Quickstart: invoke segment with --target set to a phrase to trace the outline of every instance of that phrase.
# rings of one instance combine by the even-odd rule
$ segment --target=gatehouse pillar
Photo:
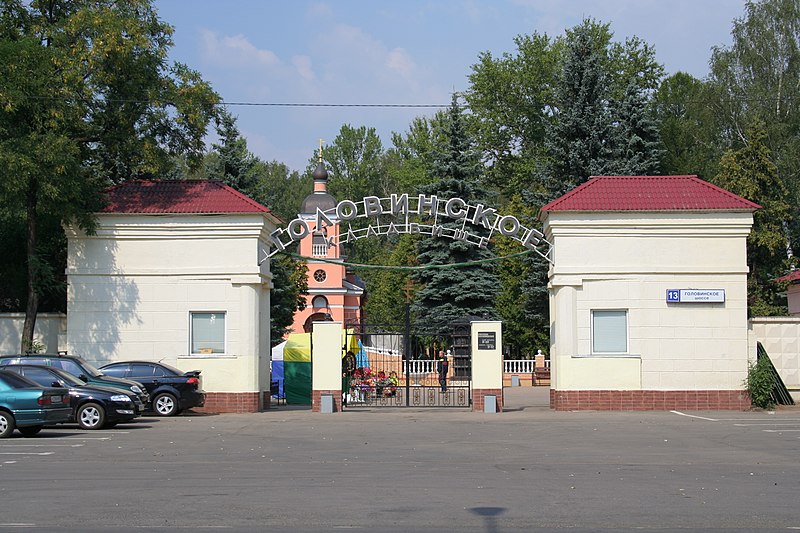
[[[322,396],[329,395],[333,397],[332,408],[333,412],[341,412],[342,406],[342,370],[341,366],[342,356],[342,322],[314,322],[311,336],[312,384],[312,412],[322,412]]]
[[[502,344],[502,323],[498,321],[472,321],[471,326],[473,411],[480,412],[502,412],[503,406],[503,367]],[[486,397],[495,397],[495,410],[486,409]]]

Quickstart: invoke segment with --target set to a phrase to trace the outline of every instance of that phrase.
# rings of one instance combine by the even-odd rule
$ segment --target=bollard
[[[320,398],[321,403],[320,404],[320,413],[334,413],[334,408],[333,395],[327,394],[323,394]]]

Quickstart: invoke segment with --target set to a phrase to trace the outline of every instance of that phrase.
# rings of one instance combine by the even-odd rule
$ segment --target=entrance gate
[[[347,341],[344,346],[352,347],[350,353],[343,360],[343,408],[349,410],[368,407],[441,407],[470,408],[472,403],[471,384],[471,361],[469,351],[469,338],[464,339],[458,328],[437,335],[412,332],[408,326],[382,326],[357,324],[346,326]],[[436,355],[440,349],[447,353],[447,374],[444,386],[440,383],[440,366],[436,359]]]

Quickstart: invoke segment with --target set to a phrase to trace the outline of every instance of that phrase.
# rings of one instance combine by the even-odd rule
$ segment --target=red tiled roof
[[[558,211],[695,211],[702,210],[753,211],[761,206],[691,175],[684,176],[592,176],[588,181],[561,197],[544,206],[541,212]]]
[[[269,213],[269,209],[218,180],[171,180],[157,181],[131,180],[106,190],[107,205],[100,213],[153,214],[196,214]]]
[[[792,282],[792,284],[800,283],[800,269],[790,273],[777,279],[776,282]]]

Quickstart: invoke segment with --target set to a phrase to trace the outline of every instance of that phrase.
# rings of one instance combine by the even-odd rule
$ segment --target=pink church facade
[[[321,162],[313,173],[314,183],[314,192],[303,201],[300,217],[306,220],[311,232],[299,241],[299,254],[307,259],[308,275],[308,291],[306,309],[295,313],[292,332],[297,333],[310,332],[314,321],[336,321],[346,325],[360,322],[362,315],[362,305],[364,294],[364,284],[354,273],[347,271],[337,237],[339,233],[339,221],[333,218],[333,225],[316,230],[316,215],[317,209],[324,211],[336,206],[336,201],[327,191],[328,175]]]

